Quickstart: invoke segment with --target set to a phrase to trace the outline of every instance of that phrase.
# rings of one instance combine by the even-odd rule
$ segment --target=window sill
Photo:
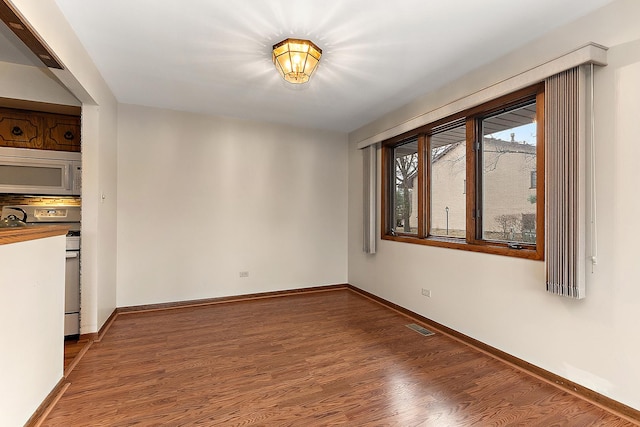
[[[382,240],[392,241],[438,247],[476,252],[520,258],[535,260],[544,260],[543,252],[528,248],[518,249],[509,248],[506,244],[504,245],[495,244],[491,242],[470,244],[461,239],[456,238],[434,237],[423,238],[407,235],[400,235],[396,236],[388,235],[383,235]]]

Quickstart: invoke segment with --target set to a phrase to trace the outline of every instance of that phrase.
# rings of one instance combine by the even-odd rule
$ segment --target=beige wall
[[[640,2],[633,0],[617,0],[599,11],[554,31],[547,36],[432,93],[350,135],[349,192],[349,282],[368,291],[525,360],[640,410],[638,387],[640,383],[640,340],[634,339],[640,319],[638,304],[640,300],[640,265],[636,260],[638,252],[631,235],[636,228],[640,199],[633,196],[640,172],[636,164],[640,154],[640,146],[637,142],[637,119],[640,115],[640,27],[636,24],[640,11]],[[546,294],[543,262],[426,246],[379,240],[376,255],[366,255],[361,252],[362,228],[362,179],[361,154],[356,147],[357,142],[376,133],[556,57],[590,41],[608,46],[608,66],[595,69],[596,166],[598,263],[587,271],[587,298],[579,301]],[[421,287],[432,290],[432,298],[421,297]],[[594,234],[590,231],[586,240],[591,241]]]
[[[125,306],[244,294],[340,283],[345,283],[347,278],[347,134],[305,129],[122,104],[119,108],[118,161],[118,306]],[[249,271],[249,278],[239,278],[239,271]]]

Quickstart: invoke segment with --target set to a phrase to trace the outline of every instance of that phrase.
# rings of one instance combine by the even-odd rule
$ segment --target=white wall
[[[81,333],[96,332],[104,323],[115,308],[116,276],[116,211],[117,191],[116,166],[117,104],[115,98],[57,6],[54,0],[43,0],[36,2],[28,0],[12,0],[13,4],[56,55],[64,66],[64,70],[50,70],[61,83],[82,103],[82,157],[83,161],[81,279],[82,304],[81,311]]]
[[[347,134],[311,130],[120,104],[118,124],[118,306],[125,306],[206,298],[341,283],[347,280]],[[249,278],[239,278],[239,271],[249,271]]]
[[[636,22],[640,14],[640,1],[619,0],[597,12],[562,28],[516,52],[351,134],[349,156],[349,283],[366,290],[479,340],[640,410],[640,342],[637,331],[640,320],[640,265],[637,260],[637,219],[640,212],[640,204],[636,189],[640,176],[637,161],[640,156],[640,146],[637,142],[637,120],[640,115],[640,29]],[[550,295],[545,292],[543,262],[379,240],[378,254],[366,256],[361,252],[361,207],[362,179],[361,154],[355,147],[356,142],[384,129],[532,67],[590,41],[609,46],[608,66],[595,71],[596,151],[599,258],[597,264],[587,278],[587,299],[577,301]],[[420,296],[421,288],[432,289],[432,299]]]
[[[62,377],[63,369],[65,236],[47,238],[0,246],[0,301],[4,302],[0,315],[0,336],[2,340],[2,350],[0,354],[0,426],[15,426],[24,425],[48,394]]]

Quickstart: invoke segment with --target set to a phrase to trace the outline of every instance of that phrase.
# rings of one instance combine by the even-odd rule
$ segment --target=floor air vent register
[[[405,326],[419,333],[424,336],[430,336],[435,334],[431,331],[419,325],[415,324],[411,323],[413,324],[408,324]]]

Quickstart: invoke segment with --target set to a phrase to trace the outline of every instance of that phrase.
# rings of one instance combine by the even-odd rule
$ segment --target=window
[[[393,233],[402,233],[417,234],[418,228],[417,192],[413,190],[417,187],[418,171],[418,144],[416,139],[403,143],[393,148],[394,178],[393,204],[392,213],[392,225],[391,229]]]
[[[543,124],[544,84],[539,84],[489,102],[383,142],[383,239],[537,259],[543,258],[544,185],[537,184],[537,171],[544,171],[544,139]]]
[[[459,191],[460,183],[464,183],[466,179],[466,163],[465,124],[463,123],[441,132],[435,133],[429,137],[430,157],[430,201],[429,234],[433,236],[465,238],[466,233],[466,199],[465,194]]]
[[[536,189],[537,185],[537,172],[536,170],[532,170],[530,174],[530,189]]]
[[[530,200],[530,170],[536,166],[537,141],[536,128],[536,103],[535,98],[522,106],[514,107],[503,112],[481,119],[480,124],[482,131],[479,154],[481,173],[479,182],[481,190],[480,218],[481,234],[483,240],[524,243],[523,230],[523,216],[536,214],[536,200]]]

